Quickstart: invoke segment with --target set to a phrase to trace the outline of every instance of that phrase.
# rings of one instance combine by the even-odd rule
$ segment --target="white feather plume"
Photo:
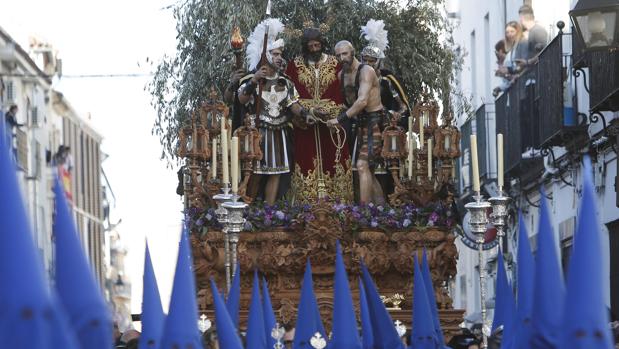
[[[370,46],[377,47],[383,54],[389,43],[388,38],[388,31],[383,28],[385,28],[385,24],[383,20],[378,20],[370,19],[365,26],[361,26],[361,34],[368,42]]]
[[[283,47],[284,43],[282,39],[277,40],[277,36],[284,31],[284,24],[277,18],[270,18],[259,23],[249,37],[246,52],[246,60],[249,70],[255,69],[259,62],[262,55],[265,31],[268,26],[268,31],[267,48],[269,51],[275,48]]]

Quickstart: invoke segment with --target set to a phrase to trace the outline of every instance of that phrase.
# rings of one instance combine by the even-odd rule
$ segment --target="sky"
[[[132,283],[132,313],[141,313],[142,277],[145,236],[148,240],[164,308],[168,306],[181,227],[182,200],[174,193],[177,183],[176,170],[168,167],[166,162],[160,159],[162,148],[157,137],[150,134],[156,114],[150,103],[150,94],[143,89],[151,77],[145,76],[134,78],[62,78],[52,86],[64,94],[73,107],[88,121],[103,136],[102,151],[110,156],[102,164],[117,199],[111,213],[112,222],[123,219],[117,229],[128,251],[125,261],[125,270]],[[61,0],[20,0],[3,2],[0,6],[0,25],[27,50],[29,35],[43,38],[54,46],[63,62],[63,75],[98,74],[148,74],[153,68],[146,64],[146,59],[158,61],[166,54],[171,57],[175,51],[175,21],[169,8],[175,0],[111,0],[105,1]]]

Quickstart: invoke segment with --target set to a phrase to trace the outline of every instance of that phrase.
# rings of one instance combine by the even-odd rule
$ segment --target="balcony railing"
[[[572,96],[567,73],[571,57],[563,53],[564,36],[574,36],[560,32],[546,47],[539,55],[539,61],[536,66],[538,81],[535,92],[537,103],[537,109],[539,117],[539,147],[544,148],[555,146],[563,146],[574,149],[578,148],[584,145],[588,139],[587,126],[578,114],[577,99]],[[580,64],[589,60],[585,58],[575,58],[580,60]],[[572,40],[573,44],[579,42]],[[577,56],[579,51],[574,51]],[[574,50],[580,50],[577,46]]]
[[[489,174],[488,164],[489,160],[488,158],[490,153],[489,144],[489,137],[487,124],[486,111],[486,105],[482,104],[476,111],[476,130],[479,153],[479,169],[481,178],[488,178]]]
[[[471,186],[472,170],[470,160],[470,137],[472,133],[472,119],[468,119],[460,128],[461,134],[461,154],[460,162],[461,172],[463,168],[467,173],[460,173],[461,181],[460,180],[461,185],[460,192],[465,193]]]
[[[612,51],[604,50],[602,51],[594,51],[588,54],[590,77],[590,108],[592,112],[603,111],[615,111],[619,110],[619,50]]]

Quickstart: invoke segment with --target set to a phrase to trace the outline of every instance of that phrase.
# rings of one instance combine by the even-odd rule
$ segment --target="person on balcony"
[[[523,27],[524,35],[528,42],[527,49],[527,56],[523,63],[526,67],[536,63],[538,55],[548,43],[548,33],[535,19],[534,12],[531,6],[527,5],[524,5],[519,8],[519,13],[520,23]]]
[[[505,91],[512,83],[524,70],[524,65],[518,63],[527,59],[528,53],[528,41],[524,38],[522,26],[517,21],[511,21],[507,23],[505,30],[505,50],[506,54],[503,66],[498,69],[496,75],[503,78],[503,82],[500,87],[502,91]]]

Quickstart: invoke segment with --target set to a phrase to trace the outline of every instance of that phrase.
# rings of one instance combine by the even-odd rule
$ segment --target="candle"
[[[423,149],[424,147],[424,126],[423,115],[418,118],[419,128],[420,147],[420,149]]]
[[[395,136],[391,136],[391,151],[394,152],[397,150],[397,140]]]
[[[217,175],[217,139],[213,137],[212,143],[212,147],[211,166],[211,178],[216,179]]]
[[[244,138],[245,138],[244,143],[244,149],[245,153],[249,153],[250,146],[249,137],[250,139],[249,134],[246,134]]]
[[[480,193],[479,171],[478,164],[477,143],[476,139],[476,135],[470,135],[471,149],[471,159],[472,159],[471,163],[472,169],[473,191],[476,193]]]
[[[415,146],[416,145],[415,140],[412,136],[412,132],[410,137],[409,138],[409,144],[408,165],[408,178],[412,180],[413,170],[413,162]]]
[[[238,154],[239,149],[238,144],[238,137],[231,137],[231,161],[232,183],[232,192],[236,194],[238,191],[239,167],[239,162],[238,164],[239,158]]]
[[[409,116],[408,119],[408,130],[409,136],[412,135],[413,131],[413,120],[412,116]]]
[[[503,136],[500,132],[498,135],[497,133],[497,183],[500,190],[501,190],[504,185],[504,173],[503,150]]]
[[[222,183],[230,183],[229,178],[228,155],[227,130],[223,129],[222,128],[221,135],[221,139],[220,139],[222,151],[221,150],[222,158]]]
[[[428,164],[427,169],[428,167],[428,179],[431,179],[432,177],[432,140],[430,137],[427,142],[428,142],[428,148],[427,152],[428,156],[428,161],[427,159]]]
[[[444,148],[445,152],[449,152],[450,148],[450,136],[451,135],[447,134],[444,139]]]

